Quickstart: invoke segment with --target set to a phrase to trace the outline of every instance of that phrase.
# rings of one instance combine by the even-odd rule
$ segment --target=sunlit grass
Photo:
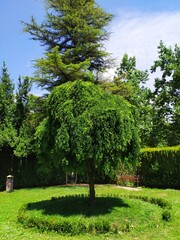
[[[160,219],[162,209],[157,206],[139,200],[135,200],[126,198],[122,198],[121,205],[123,202],[124,206],[113,206],[106,212],[100,212],[98,217],[104,217],[108,220],[109,218],[114,225],[114,229],[118,228],[118,221],[121,222],[120,220],[127,221],[131,226],[130,232],[116,231],[119,233],[109,233],[92,236],[88,234],[68,237],[67,235],[61,236],[54,232],[50,232],[50,231],[42,233],[35,229],[25,229],[21,224],[17,222],[17,217],[19,209],[25,204],[30,203],[37,203],[31,206],[36,206],[42,201],[46,202],[50,201],[52,197],[69,196],[80,194],[87,194],[89,188],[85,187],[56,187],[16,190],[12,193],[0,192],[0,239],[15,239],[19,240],[32,239],[86,239],[117,239],[118,237],[121,239],[179,239],[180,233],[179,227],[180,223],[180,191],[170,190],[146,189],[141,189],[138,191],[132,191],[118,188],[115,186],[97,186],[96,191],[99,196],[103,194],[104,196],[113,194],[132,195],[137,196],[139,195],[166,199],[168,201],[172,204],[172,222],[165,222]],[[65,215],[61,217],[61,210],[58,214],[51,212],[52,208],[48,210],[42,207],[39,210],[33,209],[27,213],[32,215],[34,210],[40,217],[48,218],[46,217],[58,217],[56,218],[64,217],[77,218],[77,211],[72,215],[68,216],[68,209]],[[88,220],[91,214],[89,213],[85,215]],[[86,204],[84,201],[83,205],[84,211],[86,208]],[[69,212],[73,211],[69,208]],[[84,216],[84,212],[80,214]],[[104,201],[107,205],[109,203]],[[126,207],[127,204],[130,207]]]

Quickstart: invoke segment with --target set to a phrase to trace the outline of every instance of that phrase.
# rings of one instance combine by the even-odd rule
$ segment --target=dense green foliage
[[[45,178],[45,174],[39,174],[38,170],[38,166],[37,159],[35,155],[34,135],[36,127],[38,126],[43,117],[43,104],[41,98],[33,96],[30,92],[30,82],[28,78],[23,79],[19,77],[19,82],[16,94],[14,94],[13,89],[13,84],[5,64],[4,62],[2,70],[2,74],[0,78],[0,92],[1,96],[0,103],[0,172],[0,190],[5,188],[6,176],[10,174],[15,175],[15,188],[36,186],[53,183],[58,183],[52,181],[53,177],[53,174]]]
[[[176,188],[180,189],[180,146],[175,146],[177,147],[147,148],[141,150],[141,158],[140,173],[142,185],[149,187],[171,188]]]
[[[14,103],[14,96],[13,91],[14,87],[9,75],[8,70],[5,63],[3,63],[2,72],[0,76],[0,188],[1,190],[3,180],[5,179],[6,170],[10,172],[11,172],[12,165],[13,151],[14,142],[16,137],[16,131],[13,126],[14,108],[15,104]],[[2,160],[5,159],[5,161]]]
[[[36,80],[39,84],[41,86],[51,90],[56,86],[68,81],[72,81],[81,78],[91,80],[95,79],[98,75],[97,73],[104,70],[109,65],[108,56],[109,55],[103,48],[104,41],[108,39],[107,26],[112,19],[112,15],[106,12],[96,4],[94,0],[87,1],[85,0],[73,0],[69,1],[65,0],[47,0],[47,10],[46,19],[42,24],[38,25],[33,17],[30,23],[25,23],[25,31],[31,34],[33,40],[38,40],[47,49],[46,57],[37,60],[35,65],[37,69],[37,73]]]
[[[171,47],[166,47],[161,40],[159,47],[158,48],[158,60],[155,61],[153,66],[151,67],[151,71],[155,72],[160,69],[161,73],[160,77],[155,79],[155,90],[153,93],[153,128],[150,138],[150,142],[151,146],[171,146],[178,145],[180,142],[180,81],[180,46],[175,45],[174,49]]]
[[[15,104],[14,103],[14,96],[13,91],[14,87],[9,75],[8,70],[5,63],[3,63],[2,72],[0,78],[0,148],[3,146],[12,146],[14,141],[15,133],[13,126],[14,108]]]
[[[13,93],[14,87],[9,75],[8,70],[6,66],[5,61],[3,64],[1,76],[0,81],[0,124],[3,125],[3,124],[6,125],[6,124],[11,122],[12,124],[13,113],[12,115],[14,108],[13,110],[14,104],[14,97]]]
[[[22,80],[21,76],[20,78],[19,76],[18,83],[18,88],[16,94],[16,98],[15,115],[14,119],[15,118],[14,122],[15,126],[18,131],[19,132],[21,125],[22,127],[23,122],[27,117],[28,114],[30,110],[28,105],[29,101],[29,97],[28,97],[31,87],[31,83],[28,77]]]
[[[150,103],[150,97],[151,91],[146,85],[148,78],[148,74],[147,70],[145,71],[138,70],[136,67],[136,57],[130,57],[125,53],[120,64],[116,71],[116,73],[112,82],[103,82],[101,86],[106,91],[113,93],[111,94],[121,95],[133,105],[136,106],[137,111],[136,112],[136,118],[139,128],[139,135],[141,139],[141,145],[146,146],[149,142],[149,134],[151,133],[152,123],[151,125],[152,117],[152,107]]]
[[[110,166],[114,163],[115,164],[129,155],[129,158],[133,152],[137,157],[138,151],[138,139],[136,131],[136,123],[134,119],[134,108],[119,96],[114,96],[107,94],[94,84],[89,83],[85,83],[82,81],[77,81],[73,83],[67,83],[55,89],[49,97],[47,101],[48,111],[48,116],[37,129],[36,136],[38,140],[39,153],[44,160],[44,155],[50,161],[50,165],[54,163],[58,165],[70,166],[70,170],[76,169],[82,171],[77,166],[77,162],[81,162],[84,158],[89,159],[93,158],[107,174],[113,174],[112,170]],[[86,170],[86,164],[82,166],[82,170]],[[136,158],[131,157],[132,162],[136,160]]]
[[[36,134],[39,158],[42,159],[42,164],[47,166],[49,170],[52,166],[78,172],[83,172],[87,173],[90,185],[94,183],[94,177],[96,172],[100,174],[115,176],[119,164],[127,159],[132,164],[136,165],[138,157],[139,147],[139,141],[134,113],[135,111],[134,107],[127,102],[121,97],[107,94],[100,88],[92,83],[80,81],[70,82],[54,89],[47,100],[48,112],[48,116],[40,125],[37,130]]]

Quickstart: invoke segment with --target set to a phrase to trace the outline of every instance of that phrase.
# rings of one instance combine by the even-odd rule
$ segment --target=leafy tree
[[[137,132],[136,122],[134,118],[134,107],[120,97],[105,93],[103,90],[93,83],[80,81],[74,81],[62,85],[54,89],[47,100],[48,114],[46,119],[41,123],[36,132],[38,156],[43,164],[48,170],[55,166],[63,168],[70,171],[83,172],[87,173],[89,181],[89,188],[90,204],[92,207],[95,203],[95,196],[94,181],[95,175],[101,172],[111,176],[115,175],[118,167],[120,163],[127,160],[134,165],[137,159],[139,148],[139,140]]]
[[[136,117],[139,127],[139,132],[141,140],[141,145],[146,146],[149,141],[149,135],[151,131],[152,125],[151,127],[152,111],[150,101],[151,92],[149,88],[145,86],[148,79],[148,72],[139,70],[136,67],[136,57],[130,57],[125,53],[114,77],[113,82],[103,83],[102,86],[106,91],[109,91],[114,94],[123,96],[127,100],[136,107],[137,111],[136,112]]]
[[[179,82],[180,76],[180,46],[175,45],[174,49],[170,47],[166,47],[162,41],[161,41],[158,47],[158,60],[155,61],[153,66],[151,67],[151,71],[156,72],[159,68],[161,72],[161,77],[155,79],[155,89],[153,95],[153,104],[154,112],[153,123],[152,142],[152,146],[163,145],[175,145],[179,144],[180,140],[180,131],[179,127],[180,111],[179,107],[180,105],[180,80]]]
[[[25,23],[25,31],[31,34],[33,40],[38,40],[42,45],[46,47],[47,52],[45,58],[39,59],[36,61],[37,73],[36,80],[39,84],[41,86],[50,90],[55,86],[57,86],[67,81],[72,81],[79,78],[78,72],[85,75],[85,79],[92,80],[92,73],[94,74],[105,69],[109,64],[108,58],[109,54],[103,49],[103,42],[108,39],[107,26],[112,19],[112,15],[106,12],[96,4],[94,0],[47,0],[47,12],[46,19],[42,24],[38,25],[34,18],[31,19],[31,23]]]

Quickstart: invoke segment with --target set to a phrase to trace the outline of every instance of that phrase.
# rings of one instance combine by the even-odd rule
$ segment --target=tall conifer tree
[[[39,59],[37,60],[35,65],[37,68],[37,82],[43,87],[50,90],[55,86],[59,85],[67,81],[73,81],[77,79],[94,80],[98,72],[104,70],[109,64],[108,58],[109,54],[104,49],[104,41],[107,40],[109,35],[107,31],[106,27],[112,19],[112,15],[106,12],[96,4],[94,0],[47,0],[47,13],[45,21],[41,24],[39,26],[33,17],[30,23],[25,23],[25,31],[31,34],[33,40],[38,40],[47,50],[45,58]]]
[[[14,87],[7,69],[5,62],[3,62],[2,72],[0,78],[0,182],[2,178],[4,180],[6,175],[12,174],[13,158],[13,148],[16,136],[16,132],[13,126],[14,108],[14,97],[13,93]]]
[[[28,108],[28,104],[29,100],[28,95],[30,91],[31,87],[31,84],[29,78],[27,77],[22,80],[21,77],[19,77],[18,82],[18,89],[16,93],[16,99],[15,116],[15,125],[18,131],[19,131],[20,127],[21,127],[23,122],[26,118],[29,111]]]
[[[0,79],[0,117],[0,123],[3,124],[7,121],[10,122],[12,121],[14,106],[14,97],[13,93],[14,87],[6,66],[5,62],[3,62],[2,73]]]

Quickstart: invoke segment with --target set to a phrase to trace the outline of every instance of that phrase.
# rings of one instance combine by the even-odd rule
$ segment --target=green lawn
[[[43,239],[73,239],[129,239],[180,239],[180,191],[174,190],[165,190],[140,188],[139,191],[133,191],[119,188],[114,185],[99,186],[96,186],[96,193],[99,195],[103,194],[104,195],[136,195],[146,196],[165,199],[172,204],[172,221],[170,222],[161,221],[160,216],[161,208],[153,204],[145,203],[140,200],[135,200],[123,198],[123,203],[121,207],[118,205],[114,207],[114,209],[118,210],[113,213],[113,206],[106,212],[102,212],[100,208],[100,214],[108,217],[116,222],[118,218],[120,221],[132,219],[132,225],[137,226],[129,232],[124,233],[120,231],[116,234],[108,233],[107,234],[93,235],[88,234],[77,236],[70,236],[64,235],[62,236],[53,232],[48,232],[40,233],[36,228],[26,229],[19,223],[17,221],[18,210],[26,203],[36,203],[31,206],[37,207],[39,202],[48,203],[42,200],[49,200],[53,197],[58,197],[68,195],[87,194],[89,188],[85,187],[56,187],[40,188],[16,190],[12,193],[0,192],[0,239],[4,240],[11,239],[23,240],[28,239],[38,240]],[[54,213],[51,208],[46,210],[46,212],[40,211],[37,213],[40,215],[44,214],[45,218],[55,214],[58,215],[62,215],[62,208],[58,213]],[[69,212],[72,212],[72,217],[76,217],[77,213],[74,205],[74,209],[72,208],[67,212],[64,213],[64,217],[68,217]],[[100,204],[111,204],[113,203],[109,202],[102,198]],[[87,212],[87,218],[91,217],[92,213]],[[30,214],[33,214],[33,210]],[[52,212],[47,212],[51,210]]]

